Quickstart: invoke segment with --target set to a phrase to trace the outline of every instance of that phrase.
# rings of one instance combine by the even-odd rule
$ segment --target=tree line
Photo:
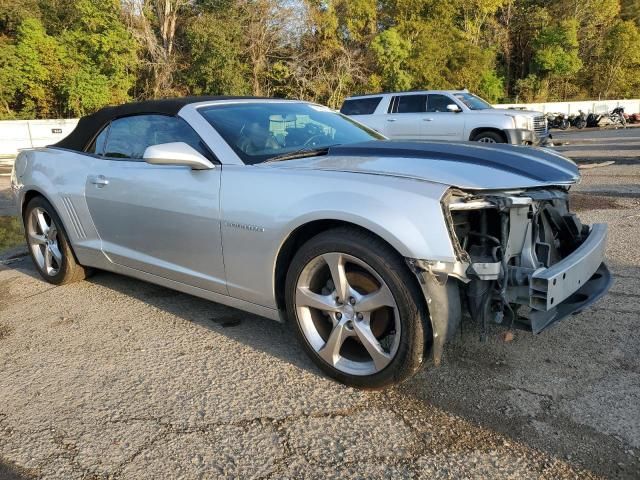
[[[207,94],[250,95],[308,99],[337,108],[348,94],[393,90],[467,88],[491,101],[551,101],[637,97],[640,92],[640,0],[33,0],[0,0],[0,118],[46,118],[82,116],[106,105],[138,99]]]

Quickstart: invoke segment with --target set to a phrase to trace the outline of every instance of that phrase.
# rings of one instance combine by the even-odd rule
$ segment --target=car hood
[[[533,118],[544,115],[542,112],[529,110],[510,109],[504,108],[492,108],[494,109],[480,110],[476,110],[472,112],[479,113],[483,112],[490,113],[496,113],[510,115],[519,115],[528,117]]]
[[[496,190],[539,187],[553,185],[572,185],[580,179],[578,167],[574,162],[549,150],[530,147],[519,147],[499,144],[491,145],[468,142],[424,142],[372,141],[368,142],[332,147],[326,155],[266,164],[275,167],[350,172],[410,178],[473,190]]]

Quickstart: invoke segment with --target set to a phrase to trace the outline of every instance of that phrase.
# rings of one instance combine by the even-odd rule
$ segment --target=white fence
[[[535,103],[529,104],[498,104],[493,106],[500,108],[514,108],[538,111],[545,113],[555,113],[578,114],[580,109],[586,113],[604,113],[609,112],[620,106],[624,107],[626,113],[630,114],[635,113],[640,113],[640,99],[634,99],[632,100],[616,100],[594,101],[568,102]]]
[[[19,149],[39,147],[55,143],[69,134],[75,127],[78,121],[77,119],[62,119],[58,120],[32,120],[0,121],[0,156],[15,156]],[[640,99],[633,100],[619,100],[545,103],[525,104],[499,104],[494,106],[501,108],[517,108],[545,112],[554,112],[572,114],[576,113],[580,110],[587,112],[604,113],[610,111],[619,106],[623,106],[626,113],[640,113]]]
[[[62,119],[58,120],[30,120],[0,121],[0,155],[5,156],[16,155],[19,149],[39,147],[51,144],[56,142],[67,136],[75,127],[78,121],[77,119]]]

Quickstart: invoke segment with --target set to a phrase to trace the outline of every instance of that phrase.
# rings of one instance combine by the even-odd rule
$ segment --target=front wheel
[[[384,242],[372,235],[355,229],[340,228],[319,234],[302,246],[295,256],[288,271],[285,294],[288,314],[296,334],[312,360],[328,375],[348,385],[364,388],[381,388],[407,379],[418,370],[424,357],[426,324],[419,290],[402,257]]]
[[[67,236],[61,221],[52,205],[42,197],[35,197],[26,206],[23,219],[27,244],[33,261],[42,278],[48,282],[56,285],[60,285],[84,279],[89,274],[90,270],[78,264],[73,253]]]
[[[505,139],[499,134],[496,132],[489,131],[485,132],[481,132],[474,137],[474,141],[485,143],[506,143]]]

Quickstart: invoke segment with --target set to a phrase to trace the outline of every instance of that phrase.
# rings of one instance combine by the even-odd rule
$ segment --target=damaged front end
[[[441,202],[449,229],[457,262],[436,262],[425,260],[407,259],[419,279],[427,302],[433,329],[432,357],[437,366],[440,362],[444,345],[458,329],[464,316],[468,316],[478,325],[482,338],[486,337],[488,322],[526,329],[536,334],[568,315],[579,312],[605,294],[612,282],[611,274],[603,262],[607,236],[607,224],[583,225],[568,209],[568,191],[561,187],[493,193],[468,193],[454,189],[449,190]]]

